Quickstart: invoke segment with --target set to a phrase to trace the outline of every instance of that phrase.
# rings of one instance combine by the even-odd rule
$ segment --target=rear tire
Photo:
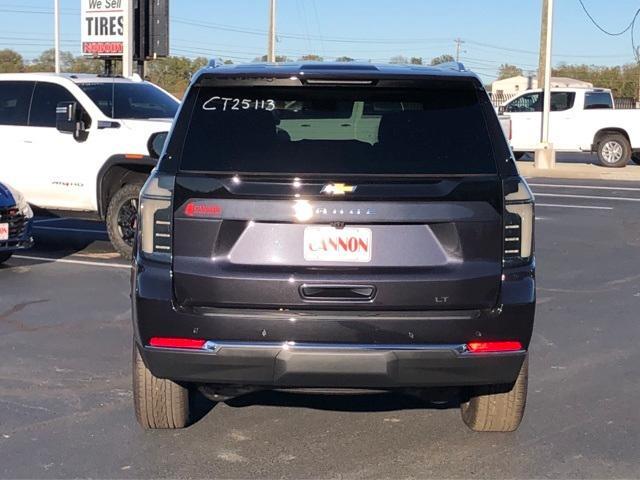
[[[115,250],[123,257],[127,259],[132,259],[133,244],[135,237],[139,196],[142,184],[127,184],[118,190],[111,199],[108,206],[106,221],[107,231],[111,242]]]
[[[173,381],[159,378],[153,375],[143,362],[138,349],[134,343],[133,352],[133,392],[135,412],[138,423],[145,429],[177,429],[185,427],[189,424],[189,390]]]
[[[0,253],[0,264],[1,264],[9,260],[13,254],[13,252],[3,252],[5,253]]]
[[[597,153],[600,164],[606,167],[619,168],[626,166],[632,156],[632,151],[628,140],[624,135],[615,133],[602,135],[597,145]]]
[[[493,385],[474,387],[471,392],[469,400],[461,405],[462,419],[470,429],[480,432],[512,432],[518,428],[524,415],[526,401],[528,380],[528,357],[526,357],[516,380],[514,384],[504,385]]]

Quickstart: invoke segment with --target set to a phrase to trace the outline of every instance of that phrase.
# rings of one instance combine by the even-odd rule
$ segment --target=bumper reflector
[[[155,347],[166,348],[191,349],[203,349],[205,345],[206,341],[201,339],[180,338],[164,337],[152,337],[149,342],[149,346]]]
[[[518,351],[523,350],[522,344],[518,341],[506,341],[480,342],[475,341],[467,343],[467,350],[471,353],[482,353],[501,352]]]

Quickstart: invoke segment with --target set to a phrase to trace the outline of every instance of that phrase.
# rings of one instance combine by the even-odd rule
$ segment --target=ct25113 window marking
[[[276,108],[275,100],[271,99],[262,100],[254,99],[245,99],[226,97],[214,96],[203,103],[202,109],[206,111],[212,111],[216,110],[225,111],[236,111],[253,109],[254,110],[262,110],[271,111]]]

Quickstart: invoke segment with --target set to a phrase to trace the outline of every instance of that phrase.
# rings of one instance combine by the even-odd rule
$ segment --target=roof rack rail
[[[219,66],[219,62],[215,59],[217,58],[211,58],[208,63],[208,67],[213,68],[215,68]]]
[[[434,67],[436,68],[448,70],[453,70],[463,72],[461,71],[466,71],[466,69],[463,63],[455,61],[450,61],[452,62],[447,62],[435,65]]]

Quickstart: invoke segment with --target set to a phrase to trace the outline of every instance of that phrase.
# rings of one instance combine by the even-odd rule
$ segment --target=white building
[[[526,90],[538,88],[538,83],[536,77],[515,76],[507,79],[497,80],[492,83],[492,94],[498,96],[512,96]],[[566,77],[551,77],[551,88],[592,88],[593,84],[579,80]]]

